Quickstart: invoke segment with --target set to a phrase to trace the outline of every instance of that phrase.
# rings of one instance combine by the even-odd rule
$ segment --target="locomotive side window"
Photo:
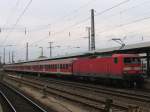
[[[114,58],[114,63],[117,64],[118,62],[118,58]]]

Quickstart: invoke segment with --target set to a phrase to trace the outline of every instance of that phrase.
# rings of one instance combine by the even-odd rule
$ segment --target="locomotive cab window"
[[[114,63],[117,64],[118,62],[118,58],[114,58]]]
[[[132,57],[134,58],[130,58],[126,57],[128,58],[124,58],[124,63],[127,64],[140,64],[141,62],[139,58],[136,58]]]

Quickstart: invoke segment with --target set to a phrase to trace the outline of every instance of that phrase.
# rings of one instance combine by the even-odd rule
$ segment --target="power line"
[[[107,21],[112,17],[120,15],[120,13],[122,14],[128,10],[130,10],[137,7],[138,9],[139,7],[138,6],[144,5],[146,3],[150,2],[150,1],[146,1],[144,2],[139,4],[135,6],[133,6],[129,8],[122,10],[121,10],[119,14],[118,13],[113,15],[111,15],[111,17],[104,18],[104,21]],[[102,27],[101,25],[101,29],[105,28],[106,26],[107,25],[103,25]]]
[[[30,30],[31,33],[32,31],[39,31],[39,30],[48,29],[50,24],[46,24],[46,25],[33,26],[33,28]],[[135,6],[132,7],[130,8],[119,11],[122,13],[130,9],[137,7],[137,6],[141,5],[141,3]],[[86,19],[89,19],[87,18],[75,23],[75,24],[70,26],[68,29],[72,26],[76,26],[76,24],[78,25],[78,24],[82,23],[83,21],[86,21]],[[25,28],[25,26],[22,27],[22,28],[13,28],[17,30],[20,30],[20,32],[24,32],[24,28]],[[6,27],[6,28],[1,28],[6,30],[10,30],[12,28]],[[79,10],[80,8],[84,8],[87,5],[84,5],[80,7]],[[144,4],[150,1],[147,1],[143,3],[142,4]],[[120,5],[123,5],[121,4],[122,2],[118,4],[120,6]],[[87,4],[93,1],[92,0],[90,1]],[[106,10],[108,11],[106,8],[104,11]],[[97,14],[95,16],[99,16]],[[123,3],[126,3],[125,1]],[[112,16],[115,16],[116,14]],[[28,30],[29,28],[27,27]],[[103,11],[101,12],[102,13]],[[100,14],[98,13],[98,14]],[[19,1],[19,0],[18,0]],[[115,8],[115,7],[114,7]],[[110,8],[109,8],[110,9]],[[73,13],[73,12],[72,13]],[[117,14],[118,15],[118,14]],[[62,19],[62,18],[61,18]],[[110,19],[110,18],[109,18]]]
[[[18,7],[19,1],[21,0],[17,0],[15,4],[11,9],[12,12],[15,11],[16,7]],[[13,15],[13,13],[11,13],[8,17],[4,25],[3,24],[4,29],[6,25],[10,19],[12,19],[11,15],[12,17]]]
[[[131,0],[126,0],[122,2],[121,2],[118,4],[117,4],[110,8],[106,9],[101,12],[96,14],[96,16],[100,15],[111,10],[124,4],[130,1]],[[57,34],[64,32],[66,29],[70,29],[70,28],[80,24],[81,23],[82,23],[90,19],[90,17],[87,18],[81,21],[77,22],[74,24],[68,27],[66,27],[66,28],[59,31],[54,34]],[[41,39],[33,43],[36,43],[44,39],[45,39],[45,37]],[[47,38],[47,37],[46,36],[46,38]]]
[[[102,11],[96,14],[95,16],[98,16],[103,14],[113,9],[125,4],[129,2],[131,0],[126,0],[124,1],[119,3],[113,6]]]
[[[54,33],[56,34],[60,34],[64,32],[66,30],[78,25],[87,21],[91,18],[89,17],[84,19],[80,21],[79,21],[74,24],[63,29],[57,32]],[[131,0],[126,0],[122,2],[121,2],[118,4],[113,6],[113,7],[106,9],[100,13],[96,14],[97,16],[106,12],[114,8],[118,7],[123,4],[125,4],[125,3],[130,1]],[[85,7],[87,4],[83,6],[78,9]],[[90,0],[88,3],[91,2]],[[32,1],[33,0],[31,0],[31,1]],[[29,2],[29,4],[30,4],[30,3]],[[27,4],[27,6],[28,6],[28,5]]]
[[[79,8],[73,11],[69,14],[70,15],[70,14],[73,14],[73,12],[78,12],[79,11],[79,9],[85,8],[83,8],[90,4],[90,3],[96,1],[96,0],[89,0],[87,3],[81,6]],[[83,20],[76,23],[62,30],[55,33],[60,33],[66,30],[65,29],[69,29],[70,27],[76,26],[77,24],[79,24],[87,20],[87,19],[89,19],[89,18],[87,18]],[[32,31],[42,30],[42,29],[45,29],[44,27],[38,28],[37,29],[34,29]],[[68,15],[64,16],[63,18],[61,18],[61,21],[63,18],[66,18]],[[45,25],[46,28],[49,27],[49,24],[48,25]],[[43,39],[40,39],[39,41]],[[44,39],[45,37],[43,38]],[[44,25],[43,25],[44,26]]]
[[[87,3],[79,7],[79,8],[72,11],[68,14],[67,14],[56,21],[52,22],[55,24],[57,23],[57,21],[61,20],[62,22],[62,19],[66,19],[65,18],[70,16],[71,15],[80,11],[82,10],[79,10],[89,5],[90,4],[92,3],[90,2],[95,2],[97,0],[89,0]],[[74,18],[73,17],[73,19],[74,19]]]
[[[106,9],[101,12],[96,14],[95,16],[97,16],[102,15],[102,14],[107,12],[122,5],[130,1],[131,0],[126,0],[124,1],[119,3],[115,5],[110,8]],[[59,34],[65,31],[66,30],[71,28],[72,27],[76,26],[89,20],[91,18],[89,17],[88,17],[84,19],[80,21],[79,21],[74,24],[63,29],[55,33],[58,34]]]
[[[101,32],[98,33],[102,33],[113,30],[117,28],[123,27],[129,25],[140,22],[146,20],[150,19],[150,16],[149,16],[147,17],[146,17],[134,20],[127,23],[121,24],[122,25],[117,25],[112,29],[107,29],[105,32],[105,30]]]
[[[81,9],[89,5],[89,4],[91,4],[91,2],[97,1],[96,0],[89,0],[87,3],[79,7],[79,8],[72,11],[70,13],[62,17],[59,20],[61,20],[62,21],[62,19],[65,19],[67,17],[77,12],[79,12],[80,10]],[[49,27],[49,24],[46,25],[35,26],[36,27],[35,29],[32,29],[33,31],[38,31],[38,30],[47,29]],[[58,20],[53,22],[54,25]],[[17,3],[16,4],[18,4],[19,0],[17,0]],[[6,29],[10,29],[10,28],[6,28]],[[22,30],[24,27],[23,28],[20,28]],[[19,28],[18,28],[19,29]]]
[[[2,41],[3,45],[7,39],[8,38],[10,33],[18,23],[22,17],[25,13],[26,11],[29,7],[32,2],[32,0],[30,0],[26,6],[21,14],[20,14],[15,23],[12,27],[12,28],[8,34],[5,38],[3,42]]]

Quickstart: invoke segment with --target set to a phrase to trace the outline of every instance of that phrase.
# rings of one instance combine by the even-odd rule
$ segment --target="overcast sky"
[[[6,57],[8,62],[8,51],[15,51],[15,57],[18,61],[19,59],[24,60],[25,58],[25,48],[26,42],[29,42],[29,59],[36,59],[40,54],[40,47],[42,46],[44,49],[44,55],[48,57],[49,55],[48,42],[50,41],[54,42],[52,46],[62,46],[53,48],[53,56],[75,53],[80,52],[86,52],[88,49],[88,40],[81,37],[86,37],[87,35],[86,27],[90,25],[90,10],[93,9],[95,10],[95,15],[96,45],[96,49],[100,49],[108,47],[118,46],[120,45],[110,40],[113,38],[122,38],[125,44],[131,44],[140,42],[149,41],[150,33],[149,35],[150,29],[150,0],[33,0],[30,2],[32,0],[1,0],[0,5],[0,23],[1,27],[0,40],[0,46],[16,45],[12,47],[6,47]],[[111,7],[123,2],[125,3],[115,8]],[[0,55],[3,55],[3,47],[0,47]],[[109,9],[112,8],[111,10],[106,11],[106,9]],[[28,3],[32,3],[31,4],[27,7]],[[101,14],[104,10],[106,12]],[[28,8],[25,10],[26,7]]]

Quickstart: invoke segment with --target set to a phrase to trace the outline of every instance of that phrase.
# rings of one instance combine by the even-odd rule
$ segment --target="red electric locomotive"
[[[141,67],[142,68],[141,62],[138,55],[132,54],[115,54],[110,57],[99,57],[93,58],[81,59],[83,58],[76,60],[73,64],[73,73],[82,76],[86,76],[97,77],[105,79],[112,79],[116,81],[123,81],[124,79],[124,82],[130,84],[130,85],[135,84],[141,84],[143,81],[142,73],[143,74]]]
[[[7,65],[3,66],[6,71],[26,72],[32,72],[40,74],[53,74],[67,76],[86,77],[91,78],[110,79],[117,80],[125,82],[132,84],[141,84],[142,81],[143,83],[142,71],[142,67],[139,56],[135,54],[114,54],[111,56],[107,56],[87,57],[77,58],[59,59],[55,59],[35,61],[19,63]]]

